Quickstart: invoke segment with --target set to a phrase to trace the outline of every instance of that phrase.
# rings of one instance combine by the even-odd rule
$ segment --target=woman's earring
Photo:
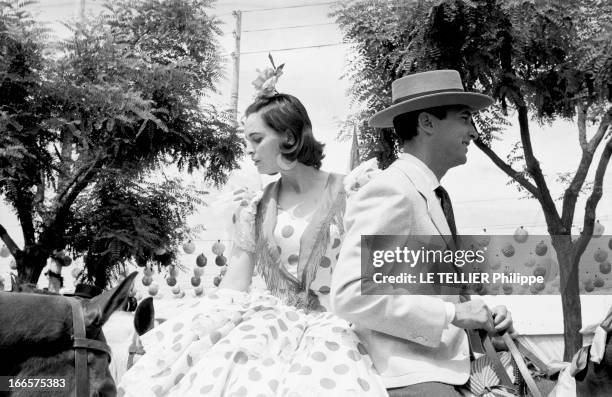
[[[279,168],[284,171],[288,171],[294,168],[297,164],[297,160],[296,160],[289,162],[283,157],[281,153],[279,153],[276,158],[276,162]]]

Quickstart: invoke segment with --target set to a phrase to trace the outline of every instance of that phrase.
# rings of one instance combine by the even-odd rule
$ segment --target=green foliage
[[[206,12],[212,0],[116,0],[108,3],[103,14],[82,24],[68,25],[75,35],[61,43],[49,43],[21,1],[0,2],[0,183],[0,193],[18,214],[25,237],[24,254],[35,251],[39,257],[69,244],[78,254],[89,250],[110,268],[131,258],[156,259],[142,253],[160,242],[166,242],[172,250],[184,227],[185,216],[193,207],[161,193],[166,188],[182,198],[196,198],[195,192],[182,191],[178,182],[167,182],[139,190],[137,180],[172,163],[182,170],[204,169],[205,179],[217,185],[225,182],[228,172],[237,167],[237,159],[243,154],[243,144],[227,113],[204,103],[221,76],[221,60],[217,41],[219,21]],[[120,254],[110,258],[100,247],[107,247],[112,241],[121,242]],[[104,223],[100,217],[110,215],[126,222]],[[142,230],[128,225],[134,219],[140,219]],[[174,261],[176,252],[172,252],[164,263]],[[133,233],[130,245],[125,240],[127,233]],[[125,206],[117,205],[125,198]]]
[[[68,244],[75,255],[84,257],[87,270],[87,276],[91,279],[95,277],[98,281],[110,278],[116,274],[116,270],[133,260],[142,267],[148,263],[155,263],[161,266],[176,264],[179,246],[192,231],[186,226],[186,219],[197,207],[205,204],[202,198],[206,193],[191,187],[183,187],[181,179],[170,179],[160,183],[139,181],[152,179],[143,175],[138,180],[130,175],[126,175],[121,168],[108,173],[93,186],[91,190],[81,195],[74,204],[81,210],[75,212],[66,236]],[[156,255],[155,251],[162,248],[166,251],[163,255]]]
[[[425,70],[449,68],[459,70],[466,89],[484,92],[494,97],[499,105],[499,109],[493,109],[478,121],[484,140],[488,141],[493,133],[503,130],[508,107],[527,106],[533,115],[544,122],[556,117],[570,118],[574,116],[577,102],[585,100],[597,119],[606,110],[600,105],[611,99],[612,76],[611,3],[598,0],[584,0],[572,2],[497,1],[493,0],[431,0],[414,2],[376,0],[343,2],[332,14],[342,28],[346,40],[353,44],[358,54],[349,67],[348,77],[353,81],[352,93],[355,100],[375,112],[389,105],[391,81],[407,74]],[[374,132],[365,130],[361,133],[376,141],[381,139]]]

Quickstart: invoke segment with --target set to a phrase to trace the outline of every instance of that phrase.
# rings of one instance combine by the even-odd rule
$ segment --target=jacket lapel
[[[395,167],[404,173],[408,179],[415,187],[424,199],[426,203],[428,214],[432,222],[450,249],[455,249],[455,244],[452,238],[452,234],[445,217],[438,198],[428,182],[417,167],[404,159],[398,159],[390,166]]]

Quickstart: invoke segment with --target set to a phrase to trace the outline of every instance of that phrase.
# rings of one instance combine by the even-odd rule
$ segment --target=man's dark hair
[[[394,130],[399,138],[401,144],[412,139],[418,135],[418,118],[419,114],[425,112],[430,114],[439,119],[443,119],[446,117],[449,110],[462,109],[466,106],[463,105],[446,105],[444,106],[434,107],[401,114],[397,116],[393,119]]]

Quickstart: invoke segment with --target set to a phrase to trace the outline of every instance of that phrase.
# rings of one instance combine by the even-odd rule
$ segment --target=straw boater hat
[[[465,92],[459,73],[454,70],[437,70],[433,71],[412,74],[393,81],[392,86],[392,105],[371,117],[369,123],[371,127],[386,128],[393,127],[393,119],[399,115],[406,113],[440,106],[453,105],[466,105],[474,111],[481,110],[493,104],[493,99],[486,95],[470,92]]]

